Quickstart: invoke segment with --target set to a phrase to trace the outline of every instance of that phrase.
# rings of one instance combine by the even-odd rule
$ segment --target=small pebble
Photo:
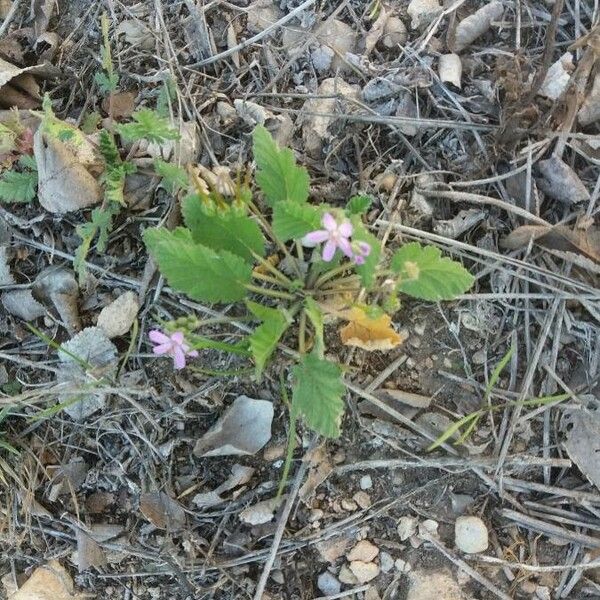
[[[489,544],[488,537],[488,530],[485,524],[479,517],[471,516],[458,517],[455,523],[455,543],[458,549],[466,553],[472,554],[482,552],[487,550]]]
[[[420,537],[437,536],[439,524],[436,520],[428,519],[419,524],[418,529],[419,535]]]
[[[324,515],[324,511],[320,509],[313,509],[310,511],[309,518],[309,522],[314,522],[320,520]]]
[[[379,548],[367,540],[363,540],[358,542],[347,555],[347,559],[351,562],[354,561],[371,562],[379,553]]]
[[[397,571],[401,573],[405,573],[410,572],[412,568],[410,564],[407,562],[401,559],[396,559],[394,563],[394,565]]]
[[[382,551],[379,555],[379,564],[382,572],[387,573],[394,568],[394,559],[389,553]]]
[[[404,516],[399,519],[397,528],[397,532],[399,536],[401,541],[405,541],[415,534],[416,530],[418,521],[415,517],[408,516]]]
[[[326,596],[332,595],[339,594],[341,590],[341,583],[333,574],[328,571],[325,571],[319,575],[317,582],[318,589]]]
[[[350,563],[350,570],[355,576],[359,583],[365,583],[375,578],[380,572],[379,566],[372,562],[365,562],[357,560]]]
[[[358,506],[353,500],[349,499],[342,499],[341,502],[341,506],[343,510],[350,512],[356,511],[358,508]]]
[[[364,598],[366,600],[381,600],[381,598],[376,588],[377,587],[372,586],[366,590]]]
[[[373,484],[372,479],[370,475],[366,475],[360,478],[360,486],[361,490],[364,490],[371,489]]]
[[[347,565],[343,565],[340,570],[338,577],[339,581],[345,584],[351,585],[355,585],[359,582],[357,578],[349,568]]]
[[[419,336],[421,336],[424,334],[426,326],[425,323],[421,323],[419,324],[414,326],[414,333]]]
[[[370,507],[372,503],[370,496],[364,491],[361,491],[354,494],[353,499],[358,505],[361,509],[365,509]]]

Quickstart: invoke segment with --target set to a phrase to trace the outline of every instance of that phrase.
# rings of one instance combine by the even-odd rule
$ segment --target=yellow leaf
[[[75,600],[82,599],[84,596],[74,592],[73,580],[64,568],[57,560],[52,560],[47,565],[37,568],[21,588],[15,593],[9,597],[9,600]]]
[[[368,351],[385,351],[393,349],[405,341],[406,335],[395,331],[391,325],[391,318],[388,314],[383,314],[373,319],[367,315],[364,309],[358,307],[354,307],[348,311],[345,311],[344,318],[349,321],[339,332],[343,344],[345,345],[358,347]]]

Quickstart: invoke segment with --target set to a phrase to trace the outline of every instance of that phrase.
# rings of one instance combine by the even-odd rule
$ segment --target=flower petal
[[[323,261],[328,262],[332,260],[335,253],[337,247],[336,243],[329,239],[324,246],[322,256]]]
[[[171,336],[171,340],[176,344],[180,346],[184,343],[184,333],[180,331],[176,331],[178,332],[174,332]]]
[[[341,236],[346,237],[346,238],[351,236],[353,232],[353,227],[350,221],[346,220],[340,224],[338,228],[338,232],[339,232]]]
[[[352,258],[353,258],[354,255],[351,244],[347,238],[340,238],[337,243],[338,246],[347,257]]]
[[[322,223],[326,230],[331,232],[335,231],[338,227],[337,223],[335,219],[331,213],[324,213],[322,219]]]
[[[369,256],[371,252],[371,245],[366,242],[362,241],[358,241],[357,244],[360,254],[365,257]]]
[[[158,330],[151,330],[148,334],[149,339],[154,343],[159,344],[164,344],[171,341],[170,340],[169,336]]]
[[[354,258],[354,263],[359,266],[364,264],[365,263],[365,259],[364,256],[360,255],[355,255]]]
[[[302,245],[309,247],[313,247],[322,242],[326,241],[330,236],[329,232],[325,230],[316,230],[305,235],[302,239]]]
[[[154,354],[159,355],[170,353],[172,352],[173,346],[172,342],[168,341],[167,343],[161,344],[156,346],[152,349]]]
[[[191,350],[186,353],[186,356],[191,357],[193,358],[198,357],[199,354],[197,350]]]
[[[186,363],[185,353],[180,346],[176,346],[173,353],[174,365],[175,369],[179,370],[184,368]]]

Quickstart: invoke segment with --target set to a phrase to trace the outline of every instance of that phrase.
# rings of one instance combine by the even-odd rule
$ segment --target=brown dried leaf
[[[34,22],[34,26],[36,37],[39,36],[46,31],[54,10],[56,4],[55,0],[32,0],[31,7],[31,16]]]
[[[385,6],[381,6],[379,14],[377,18],[373,23],[365,38],[365,50],[364,55],[368,56],[384,33],[384,29],[389,16]]]
[[[83,600],[86,596],[82,594],[75,593],[72,579],[64,567],[56,560],[52,560],[47,565],[37,568],[26,582],[16,593],[9,597],[9,600]]]
[[[343,315],[350,322],[339,330],[342,344],[359,347],[368,351],[385,351],[390,350],[398,346],[406,339],[406,335],[397,333],[391,326],[391,317],[385,313],[376,318],[372,318],[367,315],[364,309],[357,307],[353,307]]]
[[[456,29],[454,44],[454,49],[457,53],[463,50],[491,27],[492,22],[500,19],[503,13],[504,8],[502,3],[496,0],[486,3],[478,10],[473,14],[461,21],[458,25]]]
[[[321,445],[311,451],[305,456],[304,460],[310,462],[307,479],[299,490],[299,496],[304,503],[308,504],[318,486],[326,480],[333,468],[330,457],[325,445]]]
[[[127,118],[131,116],[135,109],[135,102],[137,95],[137,93],[133,91],[115,93],[112,97],[112,106],[111,108],[110,97],[103,98],[102,107],[106,114],[110,114],[111,109],[112,107],[112,116],[117,119],[122,118]]]
[[[150,492],[141,495],[139,503],[140,510],[145,517],[157,528],[172,531],[176,531],[182,529],[186,523],[186,515],[182,506],[175,500],[171,498],[164,492]]]
[[[76,559],[77,566],[80,573],[92,567],[99,567],[107,564],[107,558],[105,553],[101,546],[89,535],[79,528],[77,528],[76,533],[77,550]]]
[[[12,0],[0,0],[0,19],[5,19],[7,16],[11,8],[12,4]]]

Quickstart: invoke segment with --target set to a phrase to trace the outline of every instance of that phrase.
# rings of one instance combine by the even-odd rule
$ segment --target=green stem
[[[306,350],[306,312],[303,310],[300,316],[298,338],[298,349],[300,354],[305,354]]]
[[[273,274],[279,281],[291,290],[295,284],[288,277],[273,265],[266,259],[257,254],[253,251],[251,251],[254,258],[267,270]]]
[[[321,289],[324,290],[331,289],[332,286],[342,286],[347,284],[351,284],[360,282],[360,277],[357,275],[350,275],[352,276],[345,277],[334,281],[327,285],[322,286]]]
[[[284,288],[289,290],[292,288],[286,284],[285,284],[278,279],[265,274],[254,271],[252,273],[252,277],[261,281],[264,281]]]
[[[314,288],[317,289],[321,286],[326,282],[334,278],[338,275],[350,269],[353,265],[353,263],[347,262],[326,272],[319,277],[314,284]]]
[[[261,287],[250,284],[246,284],[244,287],[250,291],[263,295],[268,296],[275,298],[289,300],[294,300],[296,297],[293,295],[288,293]]]

